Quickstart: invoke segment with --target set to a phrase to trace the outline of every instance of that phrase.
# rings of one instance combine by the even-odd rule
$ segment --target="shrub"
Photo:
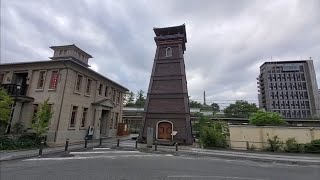
[[[53,112],[51,112],[51,107],[49,104],[49,98],[39,105],[39,108],[37,112],[34,116],[34,120],[31,125],[32,129],[35,130],[37,136],[40,138],[44,137],[47,132],[49,128],[49,124],[50,120],[53,116]]]
[[[284,148],[286,152],[300,152],[301,150],[301,149],[298,143],[295,139],[296,138],[290,138],[286,140],[285,144],[285,148]]]
[[[16,122],[18,123],[14,124],[13,129],[15,133],[19,134],[23,132],[24,130],[24,125],[20,122]]]
[[[200,143],[204,148],[211,147],[226,147],[226,139],[222,132],[218,130],[213,127],[203,127],[200,132]]]
[[[305,147],[305,152],[314,153],[320,153],[320,139],[315,139],[317,140],[312,140],[311,142],[306,144]]]
[[[2,126],[8,125],[6,124],[8,123],[10,116],[11,110],[11,106],[13,102],[12,98],[7,94],[6,90],[0,88],[0,122]]]
[[[27,134],[23,135],[4,135],[0,136],[0,150],[8,150],[25,149],[34,148],[38,147],[40,143],[39,140],[36,135],[32,134]]]
[[[274,136],[272,139],[268,138],[268,140],[267,140],[269,144],[269,147],[265,150],[273,152],[281,151],[283,142],[281,141],[280,140],[278,136]]]
[[[259,111],[257,112],[252,114],[249,119],[249,123],[255,125],[259,126],[268,125],[283,125],[288,124],[287,122],[283,120],[280,114],[273,112],[269,112]]]

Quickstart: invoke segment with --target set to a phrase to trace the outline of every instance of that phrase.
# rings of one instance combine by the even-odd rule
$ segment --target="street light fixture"
[[[16,104],[18,96],[18,90],[20,93],[21,85],[16,85],[15,95],[14,102],[12,108],[10,119],[9,124],[8,123],[6,134],[10,134],[12,121],[13,119],[14,111],[16,107]]]

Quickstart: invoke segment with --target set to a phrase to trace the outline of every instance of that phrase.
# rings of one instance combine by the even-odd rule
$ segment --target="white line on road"
[[[125,155],[109,156],[98,156],[82,157],[66,157],[50,158],[35,158],[23,160],[24,161],[40,161],[57,160],[77,160],[88,159],[111,158],[109,159],[119,158],[136,157],[154,157],[165,156],[169,157],[174,156],[170,154],[166,154],[164,155]]]
[[[93,148],[93,150],[110,150],[110,148]]]
[[[201,176],[185,175],[175,175],[171,176],[166,176],[169,178],[212,178],[227,179],[232,179],[247,180],[263,180],[265,179],[258,178],[242,177],[225,176]]]
[[[138,151],[90,151],[88,152],[70,152],[70,154],[75,154],[73,155],[80,154],[110,154],[108,153],[112,154],[116,154],[129,153],[142,153]]]

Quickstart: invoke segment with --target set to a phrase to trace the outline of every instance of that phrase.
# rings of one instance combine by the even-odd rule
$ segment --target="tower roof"
[[[184,34],[184,40],[186,44],[187,40],[186,33],[185,24],[181,24],[183,25],[169,27],[157,28],[154,27],[153,29],[156,35],[157,36],[166,35],[183,34]]]
[[[67,49],[74,49],[80,52],[85,55],[89,58],[92,58],[92,56],[78,47],[74,44],[69,45],[55,46],[51,46],[50,48],[54,50]]]

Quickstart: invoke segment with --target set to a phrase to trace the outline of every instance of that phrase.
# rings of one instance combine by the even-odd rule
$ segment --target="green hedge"
[[[34,134],[25,134],[21,135],[1,135],[0,138],[0,150],[12,150],[23,149],[27,149],[39,147],[40,141]]]
[[[305,152],[314,153],[320,153],[320,139],[315,139],[317,140],[313,140],[309,143],[305,144],[304,150]]]

